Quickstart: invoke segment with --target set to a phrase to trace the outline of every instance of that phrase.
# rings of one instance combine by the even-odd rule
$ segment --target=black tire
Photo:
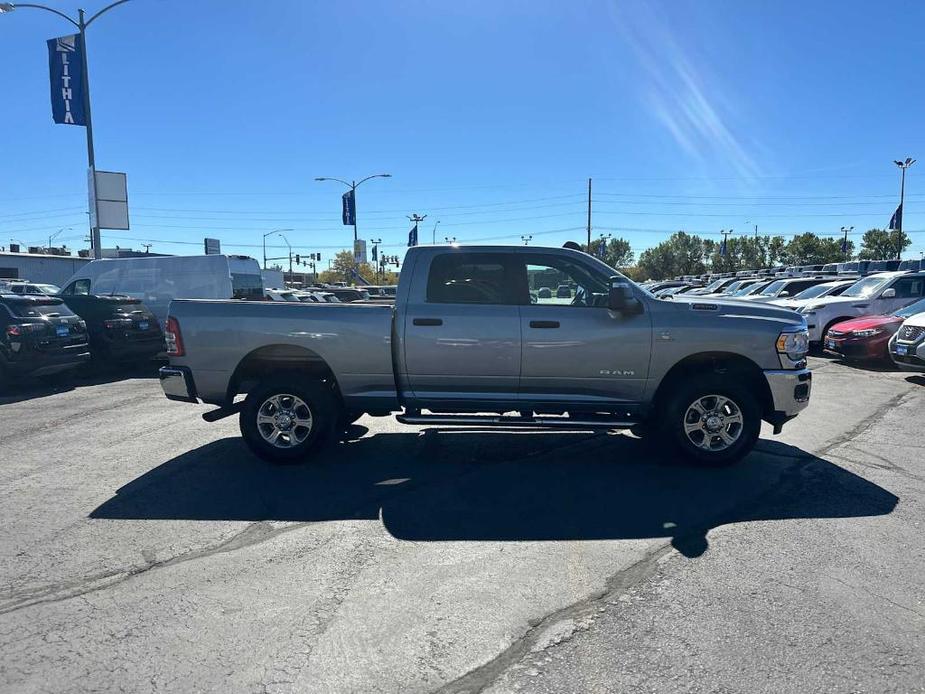
[[[735,373],[725,374],[708,374],[693,377],[681,383],[667,399],[659,416],[662,439],[671,451],[700,466],[723,466],[738,462],[752,450],[759,436],[761,421],[761,408],[755,396]],[[700,425],[688,434],[685,424]],[[696,402],[705,413],[701,415],[694,408]],[[703,415],[718,415],[717,420]],[[715,432],[709,425],[720,427]],[[719,398],[727,399],[725,405]]]
[[[270,462],[280,464],[296,464],[307,461],[309,457],[330,442],[334,426],[341,414],[329,386],[319,381],[301,380],[296,377],[275,380],[260,386],[247,395],[239,416],[239,427],[246,444],[259,457]],[[258,417],[274,417],[278,414],[284,417],[276,423],[258,422]],[[289,421],[310,421],[310,426],[294,424],[287,428]],[[275,444],[271,442],[274,432],[279,443]]]

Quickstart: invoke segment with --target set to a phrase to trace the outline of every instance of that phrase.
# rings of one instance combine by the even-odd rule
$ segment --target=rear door
[[[560,256],[540,253],[516,253],[521,301],[521,331],[523,336],[520,399],[537,405],[562,403],[571,411],[604,411],[640,401],[647,378],[652,341],[651,318],[648,313],[626,314],[607,309],[609,277],[594,266]],[[570,296],[549,295],[542,289],[562,285],[570,287]]]
[[[455,402],[474,407],[482,405],[503,407],[515,404],[520,375],[521,337],[519,310],[514,293],[511,254],[449,250],[432,257],[430,263],[415,269],[414,281],[404,314],[404,364],[407,384],[416,399],[424,406],[428,403],[445,404]]]

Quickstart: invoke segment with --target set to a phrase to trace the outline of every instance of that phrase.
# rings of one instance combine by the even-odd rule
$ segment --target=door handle
[[[544,321],[539,320],[535,321],[530,321],[529,326],[532,328],[547,328],[545,329],[559,328],[560,326],[559,321]]]
[[[413,318],[413,325],[418,326],[439,326],[443,324],[442,319],[432,318]]]

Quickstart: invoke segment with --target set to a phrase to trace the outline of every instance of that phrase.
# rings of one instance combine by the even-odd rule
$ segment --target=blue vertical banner
[[[342,215],[343,225],[354,225],[356,222],[355,197],[355,191],[352,189],[342,195]]]
[[[408,247],[413,247],[418,245],[418,226],[416,223],[410,231],[408,237]]]
[[[902,204],[900,204],[896,209],[890,220],[888,228],[890,230],[898,230],[902,228],[902,217],[903,213]]]
[[[726,238],[724,237],[721,243],[719,253],[720,256],[726,256],[727,252],[727,245]]]
[[[54,122],[58,124],[69,124],[86,126],[83,76],[83,47],[80,34],[76,34],[47,40],[49,58],[51,103]]]

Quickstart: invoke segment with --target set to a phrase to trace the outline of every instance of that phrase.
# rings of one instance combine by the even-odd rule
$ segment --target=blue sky
[[[360,237],[382,238],[390,253],[403,253],[410,213],[427,214],[420,241],[430,242],[433,221],[440,220],[436,238],[519,244],[522,233],[547,246],[584,238],[586,178],[594,178],[594,233],[628,237],[637,253],[680,229],[714,236],[721,229],[790,235],[803,231],[836,234],[841,226],[885,226],[898,200],[899,172],[892,159],[920,157],[907,176],[905,228],[913,239],[910,258],[925,250],[925,96],[920,83],[925,54],[925,3],[824,2],[474,0],[467,2],[348,0],[240,2],[132,0],[92,25],[88,39],[98,168],[128,172],[132,230],[104,232],[104,245],[134,246],[151,239],[155,252],[197,253],[203,236],[221,237],[225,251],[258,255],[262,233],[283,226],[294,248],[331,254],[349,245],[353,230],[340,224],[340,187],[312,180],[317,176],[355,178],[386,171],[394,178],[367,182],[358,192]],[[45,39],[69,33],[67,23],[51,14],[24,8],[0,18],[0,241],[40,242],[62,227],[70,247],[82,247],[86,221],[86,153],[83,128],[51,123]],[[77,6],[51,1],[53,7],[72,14]]]

